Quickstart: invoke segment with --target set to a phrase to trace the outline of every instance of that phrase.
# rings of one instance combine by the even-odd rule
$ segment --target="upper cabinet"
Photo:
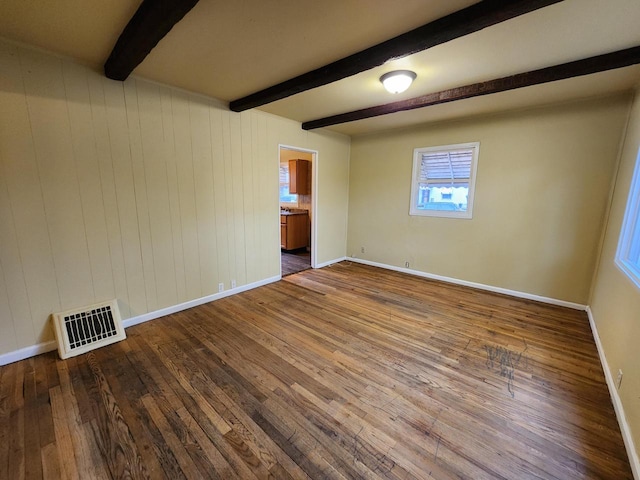
[[[289,160],[289,177],[290,182],[289,186],[289,190],[291,194],[309,195],[310,193],[309,171],[311,163],[309,161],[300,159]]]

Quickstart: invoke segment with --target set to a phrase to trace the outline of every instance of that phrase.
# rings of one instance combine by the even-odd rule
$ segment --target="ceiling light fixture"
[[[403,92],[408,89],[408,88],[416,77],[417,76],[415,72],[407,70],[399,70],[386,73],[380,77],[380,80],[388,92],[394,94]]]

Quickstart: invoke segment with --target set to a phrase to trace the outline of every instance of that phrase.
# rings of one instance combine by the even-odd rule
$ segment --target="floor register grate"
[[[52,318],[57,341],[59,354],[62,359],[85,353],[94,349],[114,343],[126,338],[116,299],[110,301],[59,313],[53,314]]]

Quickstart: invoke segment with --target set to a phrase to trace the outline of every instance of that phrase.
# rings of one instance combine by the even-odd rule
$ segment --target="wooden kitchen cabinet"
[[[285,250],[290,250],[307,247],[309,243],[309,236],[308,213],[302,214],[281,214],[280,233],[281,231],[281,248]]]
[[[290,181],[289,188],[290,193],[294,194],[309,195],[310,193],[309,175],[310,171],[310,162],[306,160],[297,159],[295,160],[289,160],[289,177]]]
[[[282,249],[286,249],[287,239],[287,226],[286,219],[283,220],[283,216],[281,216],[280,232],[281,242],[281,247]]]

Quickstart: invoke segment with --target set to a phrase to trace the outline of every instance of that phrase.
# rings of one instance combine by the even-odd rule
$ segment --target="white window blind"
[[[296,203],[298,198],[296,194],[290,193],[289,189],[290,177],[289,172],[288,163],[281,163],[279,168],[280,203]]]
[[[468,218],[472,217],[473,196],[479,146],[478,142],[472,143],[446,146],[418,148],[414,150],[414,160],[412,180],[410,215]]]
[[[281,164],[279,168],[279,180],[280,186],[288,186],[289,184],[289,172],[287,167]]]
[[[441,184],[445,185],[466,184],[468,185],[471,172],[471,165],[473,158],[473,149],[465,149],[467,150],[426,153],[422,154],[419,182],[423,184]]]

